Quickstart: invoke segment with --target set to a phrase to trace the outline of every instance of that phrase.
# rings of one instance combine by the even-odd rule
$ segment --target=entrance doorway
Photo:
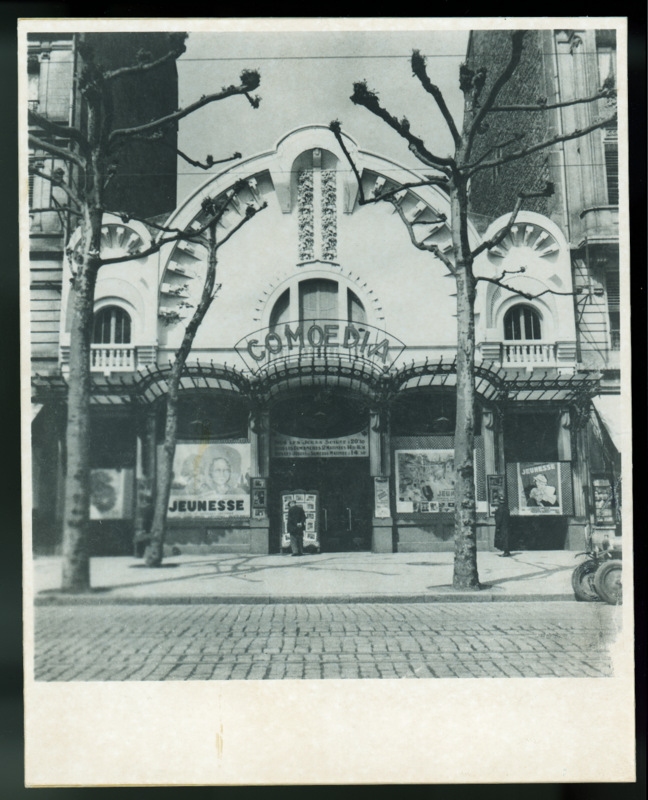
[[[280,501],[282,491],[293,491],[298,489],[319,491],[320,500],[319,521],[321,552],[337,552],[369,550],[371,546],[372,497],[368,458],[305,458],[301,459],[273,459],[271,470],[271,516],[275,543],[279,540],[282,521]]]

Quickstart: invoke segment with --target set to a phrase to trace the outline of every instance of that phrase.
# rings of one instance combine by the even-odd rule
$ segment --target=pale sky
[[[259,70],[261,105],[255,111],[243,97],[234,97],[206,107],[180,123],[179,147],[193,158],[202,160],[210,153],[216,160],[239,150],[244,158],[273,149],[279,139],[292,130],[307,124],[327,124],[334,119],[340,119],[344,130],[358,142],[359,147],[393,159],[406,165],[430,172],[412,156],[398,134],[364,108],[353,104],[349,99],[355,81],[366,79],[388,110],[397,117],[408,116],[415,134],[422,137],[431,150],[443,156],[451,151],[451,138],[434,102],[412,74],[409,59],[412,49],[418,49],[427,56],[428,75],[441,89],[459,126],[464,102],[458,84],[458,67],[465,57],[468,31],[436,32],[404,32],[220,33],[190,33],[186,52],[178,61],[180,106],[227,85],[236,84],[243,68]],[[202,171],[179,160],[178,204],[220,168]]]

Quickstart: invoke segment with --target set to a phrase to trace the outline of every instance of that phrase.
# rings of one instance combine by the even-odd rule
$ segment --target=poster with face
[[[560,476],[560,465],[556,463],[518,463],[517,467],[518,475],[518,498],[520,515],[562,515],[562,510]]]
[[[90,520],[126,519],[132,517],[133,485],[133,469],[93,469],[90,473]]]
[[[181,443],[177,445],[174,459],[173,476],[168,508],[168,520],[180,519],[246,516],[250,515],[250,443],[220,442],[216,444],[192,443]]]
[[[454,488],[455,484],[454,453],[453,449],[437,449],[433,450],[399,450],[395,452],[396,470],[396,513],[450,513],[454,511]]]

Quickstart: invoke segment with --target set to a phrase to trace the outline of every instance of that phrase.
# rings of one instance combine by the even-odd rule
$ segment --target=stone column
[[[482,410],[482,434],[484,443],[485,475],[504,474],[503,465],[500,465],[498,457],[503,449],[497,439],[501,436],[498,409],[488,408]],[[478,548],[492,549],[494,536],[494,518],[488,515],[488,481],[486,476],[486,497],[487,507],[486,514],[481,525],[478,517]]]
[[[269,478],[270,450],[270,435],[269,414],[266,410],[251,418],[248,431],[250,443],[250,466],[251,476]],[[255,518],[253,510],[250,511],[250,524],[249,552],[253,554],[268,554],[270,546],[269,533],[269,521],[266,507],[266,514],[262,517]],[[268,498],[266,493],[266,503]]]
[[[497,473],[496,440],[497,433],[496,428],[495,414],[493,409],[484,409],[482,412],[482,432],[484,444],[485,468],[486,475]]]
[[[384,517],[376,517],[376,477],[389,477],[390,471],[389,457],[390,447],[388,425],[388,411],[371,410],[370,415],[369,437],[370,459],[370,474],[372,481],[371,489],[374,505],[372,528],[372,553],[393,553],[393,519],[391,515]]]
[[[558,435],[558,453],[560,460],[571,462],[574,512],[568,521],[568,532],[565,547],[570,550],[585,548],[589,524],[587,517],[587,508],[585,491],[588,484],[587,463],[583,431],[582,427],[578,423],[577,415],[568,410],[562,412],[560,416]]]
[[[376,410],[371,410],[369,416],[369,434],[368,436],[370,476],[380,476],[383,474],[382,469],[382,435],[380,429],[380,412]]]
[[[559,422],[557,447],[559,459],[565,461],[572,461],[571,432],[571,426],[570,411],[561,411]]]

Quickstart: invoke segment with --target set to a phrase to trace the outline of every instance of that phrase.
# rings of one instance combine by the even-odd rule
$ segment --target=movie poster
[[[559,463],[517,463],[518,483],[518,515],[562,515],[560,468]]]
[[[383,477],[374,477],[375,498],[374,515],[377,518],[386,518],[390,517],[390,506],[389,483],[389,478]]]
[[[454,449],[436,449],[434,450],[399,450],[395,452],[396,472],[396,513],[454,513],[454,490],[455,484]]]
[[[291,544],[287,525],[288,517],[288,510],[293,503],[301,504],[304,509],[306,519],[303,537],[303,546],[315,548],[319,551],[321,545],[319,535],[318,517],[319,491],[305,491],[303,492],[284,492],[281,497],[283,522],[283,526],[281,544],[282,550],[289,549]]]
[[[181,443],[176,446],[171,490],[168,507],[168,520],[250,516],[250,444],[243,442],[220,442],[216,444],[194,443]]]
[[[133,469],[109,469],[97,468],[90,471],[90,520],[111,520],[128,519],[132,517],[133,495]]]

